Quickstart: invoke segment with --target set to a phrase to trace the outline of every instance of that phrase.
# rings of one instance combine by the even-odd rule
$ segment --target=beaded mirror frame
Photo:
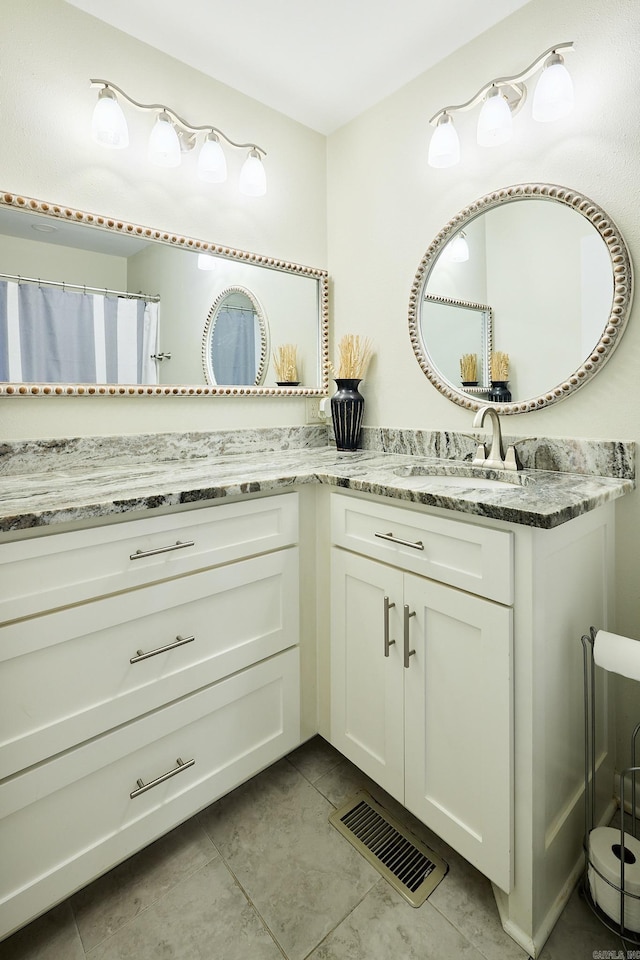
[[[256,297],[249,289],[243,286],[234,285],[225,288],[214,301],[207,317],[202,339],[201,357],[204,374],[207,384],[216,384],[212,352],[213,337],[219,311],[223,304],[230,294],[243,294],[251,303],[254,315],[254,321],[257,325],[260,333],[260,351],[253,385],[261,385],[265,376],[270,347],[269,329],[264,311]]]
[[[500,414],[517,414],[539,409],[559,401],[572,394],[595,376],[611,356],[619,343],[627,323],[633,297],[633,279],[632,264],[627,246],[617,226],[605,211],[591,199],[569,188],[546,183],[525,183],[510,186],[483,196],[456,214],[436,236],[421,261],[412,286],[409,303],[409,333],[412,346],[421,369],[434,386],[448,399],[471,410],[476,410],[487,404],[494,406]],[[539,395],[520,401],[497,403],[464,392],[445,379],[431,361],[421,333],[421,307],[429,275],[439,255],[455,233],[483,213],[504,204],[529,199],[542,199],[560,203],[572,208],[587,219],[597,231],[606,245],[611,261],[613,280],[613,294],[611,310],[599,340],[590,354],[567,378]]]
[[[318,351],[319,385],[315,387],[269,387],[252,385],[176,384],[142,384],[36,383],[0,382],[0,398],[33,397],[94,396],[170,396],[175,397],[200,396],[326,396],[329,388],[328,362],[329,358],[328,331],[329,293],[328,271],[170,232],[7,192],[1,192],[0,197],[0,209],[10,207],[50,218],[97,228],[109,232],[161,243],[181,249],[210,254],[225,259],[237,261],[318,280]]]

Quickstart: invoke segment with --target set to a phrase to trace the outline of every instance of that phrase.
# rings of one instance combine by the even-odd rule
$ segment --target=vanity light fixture
[[[148,160],[155,165],[170,168],[178,167],[181,162],[181,148],[177,133],[168,113],[163,110],[157,117],[155,124],[151,132],[148,145]]]
[[[249,151],[240,172],[239,191],[248,196],[263,196],[266,192],[266,174],[262,160],[267,152],[255,143],[237,143],[213,125],[192,125],[177,114],[173,109],[162,104],[142,104],[132,98],[119,87],[107,80],[91,79],[89,85],[101,87],[92,120],[92,138],[103,147],[122,149],[129,145],[128,127],[119,97],[137,109],[155,114],[155,123],[151,131],[148,148],[148,159],[154,164],[166,167],[176,167],[180,165],[183,154],[195,149],[198,134],[205,132],[205,136],[199,152],[197,167],[198,178],[206,182],[219,183],[227,180],[227,163],[221,140],[231,147]]]
[[[210,132],[206,136],[200,151],[198,159],[198,175],[201,180],[216,183],[227,181],[227,169],[226,158],[218,137],[215,132]]]
[[[544,68],[535,89],[532,110],[533,119],[539,122],[547,122],[562,118],[571,112],[574,102],[573,82],[560,54],[554,53],[549,56],[545,62]]]
[[[460,263],[469,261],[470,255],[468,240],[464,231],[455,235],[451,241],[447,244],[446,251],[448,261],[454,263]]]
[[[442,168],[457,164],[460,159],[460,147],[459,138],[451,116],[445,111],[438,117],[437,125],[430,142],[428,159],[429,165],[435,168]]]
[[[206,253],[198,253],[197,266],[199,270],[206,271],[212,271],[216,269],[217,264],[216,259],[213,255]]]
[[[482,146],[493,146],[503,144],[512,138],[513,132],[513,119],[512,112],[506,97],[502,95],[499,86],[492,86],[487,93],[478,118],[477,131],[477,143]]]
[[[242,193],[248,196],[263,196],[266,192],[266,177],[263,165],[259,154],[256,149],[252,149],[249,154],[240,172],[239,187]]]
[[[441,108],[428,122],[435,128],[430,141],[428,164],[436,169],[456,165],[460,158],[459,138],[453,123],[452,113],[467,111],[482,103],[477,126],[477,143],[482,146],[495,146],[506,142],[512,137],[513,117],[524,104],[527,94],[525,82],[542,68],[534,93],[532,115],[534,120],[544,122],[562,118],[570,112],[573,106],[573,85],[561,52],[573,50],[573,42],[558,43],[547,50],[523,71],[513,76],[495,79],[486,84],[466,103]]]
[[[104,87],[98,95],[98,100],[94,109],[92,120],[92,131],[93,139],[102,146],[114,149],[122,149],[127,147],[129,143],[128,129],[125,116],[115,95],[111,89]]]

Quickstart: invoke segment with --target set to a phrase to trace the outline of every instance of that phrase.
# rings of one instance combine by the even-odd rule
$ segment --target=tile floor
[[[362,774],[322,739],[317,737],[0,944],[1,960],[248,960],[455,960],[526,960],[526,954],[501,929],[489,882]],[[422,907],[413,910],[328,823],[328,813],[361,787],[365,787],[449,863],[449,873]],[[543,950],[543,960],[589,960],[598,955],[624,957],[623,944],[597,921],[576,892]]]

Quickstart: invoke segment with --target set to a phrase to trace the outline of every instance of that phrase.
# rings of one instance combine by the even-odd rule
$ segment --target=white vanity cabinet
[[[2,584],[0,647],[0,937],[7,934],[300,744],[298,548],[298,494],[292,493],[1,543]]]
[[[614,506],[611,502],[548,530],[414,504],[398,505],[374,496],[332,490],[324,507],[331,517],[331,658],[320,665],[328,692],[322,695],[321,731],[345,755],[492,880],[503,927],[530,955],[537,956],[583,868],[584,802],[583,684],[581,635],[593,624],[612,629],[613,590]],[[606,710],[598,722],[598,817],[612,813],[613,757]],[[607,703],[606,676],[600,678],[599,703]],[[405,621],[409,655],[405,664]]]
[[[332,554],[331,739],[338,749],[508,893],[512,885],[513,714],[512,709],[512,536],[508,532],[479,528],[459,521],[412,514],[401,508],[336,496],[332,500]],[[486,594],[499,596],[503,603],[486,598]]]

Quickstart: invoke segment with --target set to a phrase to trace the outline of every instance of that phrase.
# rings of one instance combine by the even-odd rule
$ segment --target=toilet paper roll
[[[598,827],[589,833],[589,861],[588,876],[591,895],[596,904],[616,923],[620,923],[621,896],[620,892],[621,872],[620,847],[620,830],[609,827]],[[624,925],[626,929],[635,932],[640,932],[640,899],[635,899],[640,893],[640,842],[629,834],[625,834],[624,909]],[[597,868],[601,876],[592,867]]]
[[[594,644],[594,660],[596,664],[604,669],[635,680],[640,680],[640,641],[601,630],[596,633]]]

